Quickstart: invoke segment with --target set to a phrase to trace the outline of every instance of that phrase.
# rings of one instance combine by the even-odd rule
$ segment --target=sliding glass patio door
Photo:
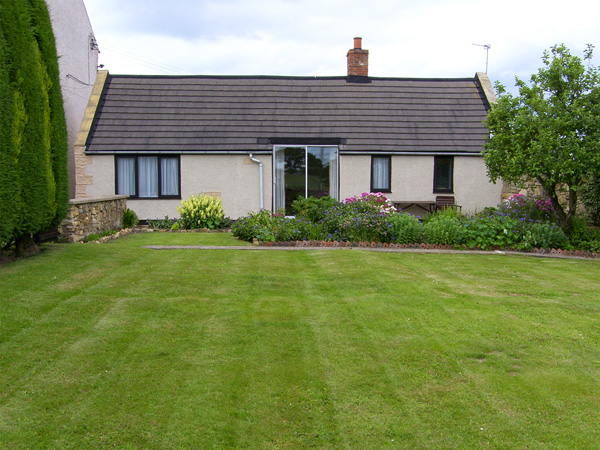
[[[275,146],[274,151],[275,168],[274,173],[274,210],[284,209],[287,216],[292,214],[291,205],[299,196],[309,197],[313,196],[319,198],[325,196],[330,196],[337,199],[339,195],[338,180],[338,147],[326,146]]]

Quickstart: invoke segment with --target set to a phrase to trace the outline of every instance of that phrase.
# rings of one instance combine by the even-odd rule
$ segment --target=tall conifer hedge
[[[62,96],[59,80],[58,62],[54,38],[47,6],[44,0],[0,0],[0,110],[3,114],[0,118],[0,200],[0,244],[16,242],[18,248],[40,231],[51,226],[57,226],[63,218],[68,206],[67,135]]]

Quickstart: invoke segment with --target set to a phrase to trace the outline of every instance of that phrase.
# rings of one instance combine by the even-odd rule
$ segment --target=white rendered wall
[[[182,155],[180,160],[181,164],[181,200],[202,193],[220,196],[227,217],[237,218],[260,210],[260,192],[259,165],[251,161],[247,155]],[[115,171],[113,155],[93,155],[91,164],[86,167],[86,175],[92,175],[93,183],[87,187],[86,194],[92,198],[100,198],[115,195]],[[179,217],[177,208],[182,202],[178,199],[129,199],[127,202],[128,208],[134,210],[140,219],[152,219],[163,218],[167,215],[171,218]],[[264,208],[270,210],[272,206],[272,182],[271,155],[253,155],[263,163]]]
[[[259,166],[246,155],[181,155],[181,199],[202,193],[220,196],[227,216],[237,218],[260,210]],[[483,158],[455,156],[454,161],[454,194],[457,204],[462,206],[462,212],[477,212],[488,206],[495,206],[501,202],[502,184],[493,185],[488,179]],[[392,161],[392,192],[385,195],[393,201],[434,201],[437,194],[433,193],[433,156],[393,156]],[[340,199],[370,191],[371,155],[342,155],[340,159]],[[93,183],[87,187],[87,195],[93,198],[107,197],[115,194],[114,169],[114,155],[93,155],[91,164],[86,167],[86,175],[92,175]],[[136,212],[141,219],[154,219],[168,216],[172,218],[178,217],[177,207],[182,200],[130,199],[127,206]],[[270,210],[272,206],[272,155],[253,155],[263,162],[264,208]],[[411,214],[424,215],[424,210],[410,209]]]
[[[92,29],[83,0],[46,0],[50,14],[59,58],[60,82],[63,95],[68,134],[69,156],[68,162],[71,198],[75,197],[75,167],[73,155],[73,148],[96,77],[98,61],[98,47],[92,48],[92,44],[95,40]]]
[[[492,184],[487,177],[485,164],[483,158],[478,156],[454,156],[454,194],[456,204],[461,205],[463,212],[474,212],[479,211],[488,206],[495,206],[501,202],[502,184]],[[391,157],[392,175],[391,193],[386,193],[387,197],[394,201],[435,201],[436,195],[451,195],[449,194],[435,194],[433,190],[434,156],[409,156],[399,155]],[[365,192],[369,192],[371,183],[371,155],[342,155],[340,159],[340,198],[342,199]],[[424,215],[425,211],[412,208],[409,212],[419,215]]]

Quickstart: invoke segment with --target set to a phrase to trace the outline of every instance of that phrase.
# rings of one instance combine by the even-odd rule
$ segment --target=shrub
[[[405,244],[420,243],[423,238],[423,225],[416,216],[406,213],[401,213],[397,214],[388,215],[388,222],[390,225],[389,233],[391,241],[401,244]]]
[[[462,213],[458,208],[452,207],[443,207],[445,208],[438,209],[434,212],[430,212],[426,213],[423,219],[423,224],[427,223],[434,218],[442,216],[446,217],[455,218],[461,221],[464,217]]]
[[[390,242],[390,237],[389,233],[390,225],[387,219],[387,214],[371,204],[370,207],[367,203],[357,202],[350,202],[348,203],[340,204],[326,211],[325,216],[321,222],[323,226],[323,230],[326,240],[336,240],[357,242],[362,241],[369,241]]]
[[[55,42],[50,17],[46,3],[40,0],[23,1],[2,1],[0,9],[0,241],[5,245],[14,242],[17,254],[34,245],[33,236],[49,227],[57,227],[67,213],[69,197],[67,165],[68,148],[66,123]]]
[[[317,198],[312,196],[307,198],[304,197],[300,197],[292,203],[292,208],[297,218],[301,218],[309,220],[310,222],[317,223],[324,218],[326,210],[330,209],[335,206],[340,204],[340,202],[328,196]]]
[[[586,211],[593,223],[600,226],[600,177],[592,177],[581,187],[580,194],[581,200],[585,207]]]
[[[116,230],[112,229],[108,230],[107,230],[96,233],[92,233],[86,236],[84,240],[86,242],[91,242],[96,241],[104,237],[116,234],[117,232]]]
[[[148,226],[154,229],[173,229],[173,228],[176,223],[176,219],[169,218],[167,214],[163,219],[148,219],[147,222]]]
[[[182,229],[198,229],[203,228],[214,229],[221,228],[224,222],[224,212],[220,198],[200,194],[197,196],[192,195],[181,204],[177,209],[180,215],[179,222]]]
[[[522,219],[513,218],[502,212],[490,208],[478,216],[466,219],[464,223],[464,234],[463,241],[469,248],[479,248],[484,250],[492,247],[511,248],[518,249],[521,242],[524,230],[527,224],[532,224]]]
[[[234,221],[231,217],[227,216],[224,216],[221,224],[221,228],[230,228],[234,222]]]
[[[464,243],[471,248],[477,248],[486,249],[496,247],[523,250],[530,250],[534,248],[565,248],[568,244],[568,239],[560,227],[554,223],[537,219],[527,218],[531,216],[536,217],[536,213],[529,212],[525,209],[515,209],[511,210],[501,206],[499,209],[487,208],[477,216],[468,218],[464,221]]]
[[[359,196],[355,196],[344,199],[344,203],[353,205],[357,212],[363,213],[366,212],[381,212],[385,214],[389,214],[395,212],[396,210],[392,203],[383,193],[364,192]]]
[[[457,245],[462,242],[464,231],[460,222],[457,218],[443,215],[434,216],[429,222],[425,224],[423,228],[425,240],[431,244],[446,245]]]
[[[139,220],[137,215],[134,210],[128,209],[127,208],[124,212],[123,217],[123,227],[126,228],[131,228],[139,224]]]
[[[571,245],[578,249],[589,251],[600,251],[600,230],[589,226],[585,217],[575,217],[570,220],[569,225],[569,234]]]
[[[522,242],[519,248],[525,250],[530,250],[534,248],[554,249],[565,248],[569,245],[569,241],[562,229],[555,224],[549,223],[534,223],[529,225],[528,225],[523,234]]]
[[[274,214],[267,210],[263,210],[257,213],[252,213],[245,217],[239,219],[232,224],[232,235],[240,239],[251,242],[254,238],[258,238],[260,236],[269,240],[275,240],[272,230],[276,221],[285,216],[281,213]]]
[[[323,232],[323,228],[321,224],[316,224],[304,218],[296,218],[284,217],[277,221],[273,231],[275,241],[286,242],[286,241],[309,240],[321,240],[325,239]]]
[[[556,212],[549,198],[533,195],[529,194],[515,194],[499,205],[498,210],[503,213],[513,218],[537,221],[535,220],[556,222],[558,219]]]

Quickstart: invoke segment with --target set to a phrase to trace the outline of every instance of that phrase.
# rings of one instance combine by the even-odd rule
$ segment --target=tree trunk
[[[33,255],[39,253],[39,248],[33,239],[30,235],[24,235],[26,236],[21,236],[15,239],[15,256],[19,257]]]
[[[558,196],[556,190],[556,183],[550,183],[538,177],[537,179],[541,186],[544,191],[545,195],[550,199],[553,207],[557,215],[559,220],[563,226],[566,226],[568,222],[568,216],[559,201]]]
[[[569,188],[568,207],[567,224],[569,224],[570,220],[574,218],[576,216],[577,212],[577,205],[578,195],[577,190],[573,189],[570,185]]]

